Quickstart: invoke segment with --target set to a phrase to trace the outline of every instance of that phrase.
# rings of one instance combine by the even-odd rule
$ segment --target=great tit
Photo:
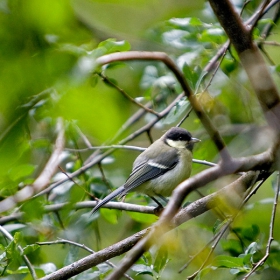
[[[190,176],[192,165],[192,150],[195,143],[200,141],[199,139],[192,137],[191,133],[184,129],[177,127],[173,127],[166,132],[163,136],[152,144],[142,153],[138,156],[134,162],[132,171],[125,184],[116,189],[102,200],[100,200],[90,213],[94,213],[102,206],[117,196],[124,197],[129,191],[134,191],[148,195],[160,205],[154,197],[156,196],[163,197],[170,196],[175,187]]]

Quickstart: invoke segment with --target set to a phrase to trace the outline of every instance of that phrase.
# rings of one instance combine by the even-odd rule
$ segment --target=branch
[[[93,254],[96,252],[91,249],[83,244],[82,244],[68,240],[64,239],[60,239],[58,240],[46,242],[36,242],[36,244],[41,245],[46,245],[63,244],[69,244],[75,246],[76,246],[85,250],[92,254]],[[109,261],[105,261],[105,263],[114,268],[116,267],[116,265]],[[124,277],[130,280],[133,280],[129,275],[125,274]]]
[[[173,192],[172,196],[162,214],[159,220],[152,228],[148,235],[141,240],[137,244],[122,261],[118,268],[108,277],[108,280],[118,280],[131,266],[134,263],[140,258],[142,254],[150,248],[152,244],[156,243],[159,236],[165,233],[168,229],[171,221],[176,214],[186,196],[191,192],[223,176],[241,171],[249,171],[258,168],[269,170],[273,163],[273,158],[270,149],[264,153],[257,155],[245,158],[234,159],[233,161],[228,164],[225,161],[224,163],[203,171],[180,184]]]
[[[115,53],[103,56],[98,58],[96,62],[100,65],[108,64],[117,61],[140,60],[157,60],[163,62],[173,73],[177,79],[181,86],[185,94],[188,98],[195,112],[207,131],[211,138],[215,144],[220,154],[223,161],[230,161],[231,157],[228,151],[222,138],[208,116],[205,112],[190,88],[183,74],[177,66],[170,57],[166,54],[162,52],[147,52],[131,51],[129,52]]]
[[[216,0],[209,0],[211,6],[213,10],[236,50],[255,92],[261,106],[263,110],[268,123],[278,136],[280,133],[280,101],[279,94],[263,58],[259,50],[252,40],[250,30],[248,30],[242,22],[239,16],[233,7],[229,0],[220,1]]]
[[[60,156],[63,150],[65,141],[64,136],[64,129],[62,120],[58,118],[57,125],[57,129],[58,133],[56,141],[54,150],[42,172],[34,182],[33,184],[25,187],[16,193],[16,194],[5,199],[0,202],[0,213],[4,212],[11,209],[16,206],[17,203],[25,201],[30,198],[35,194],[44,189],[48,185],[58,166],[60,162]]]
[[[242,199],[244,191],[250,186],[252,181],[255,180],[255,175],[253,171],[245,174],[231,184],[227,186],[215,193],[202,198],[190,204],[179,212],[169,224],[168,231],[195,217],[196,217],[206,212],[210,209],[217,207],[218,203],[221,198],[228,202],[232,201],[234,194],[236,198],[236,202],[239,206],[239,199]],[[93,255],[88,256],[51,274],[44,277],[41,280],[67,279],[111,258],[118,256],[130,250],[137,242],[141,242],[141,240],[145,235],[151,231],[151,227],[149,227],[115,244],[97,252]]]
[[[130,101],[134,104],[145,110],[145,111],[154,115],[157,117],[159,117],[159,114],[155,111],[147,107],[146,107],[127,94],[125,91],[114,83],[102,73],[99,73],[100,77],[108,84],[115,88],[116,89],[124,96]]]
[[[65,178],[58,181],[54,183],[33,197],[35,197],[40,196],[50,192],[52,189],[60,185],[68,180],[80,175],[90,168],[102,161],[105,158],[114,152],[116,150],[113,148],[108,150],[102,154],[101,155],[96,153],[94,157],[90,156],[88,160],[84,161],[86,162],[81,168],[70,174]],[[160,117],[151,121],[147,124],[136,131],[121,141],[120,140],[119,145],[123,145],[129,141],[133,140],[135,138],[153,127],[158,121],[166,116],[175,105],[183,96],[181,93],[171,104],[168,105],[163,111],[159,113]]]
[[[269,257],[271,244],[274,239],[273,236],[275,222],[276,210],[278,202],[278,199],[280,187],[279,172],[278,173],[278,179],[277,186],[275,191],[274,202],[272,210],[272,212],[270,224],[269,237],[266,248],[266,252],[264,256],[256,263],[252,269],[243,279],[244,280],[248,279],[257,269],[259,267],[264,264],[268,257]]]

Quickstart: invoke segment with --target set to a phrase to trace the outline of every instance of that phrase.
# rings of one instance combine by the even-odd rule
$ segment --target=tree
[[[151,6],[139,4],[137,11],[127,3],[107,4],[91,1],[26,1],[1,1],[1,31],[2,91],[1,106],[1,127],[0,148],[1,180],[0,187],[1,275],[9,279],[67,279],[75,275],[78,279],[120,279],[124,274],[127,279],[211,278],[222,279],[279,279],[280,270],[280,250],[277,216],[280,127],[279,76],[278,36],[279,0],[265,1],[237,2],[210,0],[207,4],[196,3],[196,17],[188,8],[192,4],[185,1],[176,12],[174,8],[166,21],[162,21],[151,13]],[[133,159],[166,129],[179,124],[203,141],[194,150],[193,176],[177,187],[161,215],[156,217],[153,203],[149,198],[132,193],[126,196],[126,203],[112,201],[94,215],[88,215],[98,198],[102,198],[124,182],[131,169]],[[142,40],[118,32],[110,34],[110,17],[105,18],[103,27],[96,19],[104,12],[108,16],[109,7],[122,12],[115,22],[116,28],[126,28],[128,23],[136,34],[141,9],[149,11],[150,20],[154,17],[157,23],[151,24]],[[100,15],[94,18],[94,11],[103,5],[106,10],[98,9]],[[162,15],[164,7],[159,7],[158,15]],[[114,264],[109,260],[118,257]]]

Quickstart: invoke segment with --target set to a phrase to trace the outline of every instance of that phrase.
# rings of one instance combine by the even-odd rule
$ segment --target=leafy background
[[[199,99],[223,136],[233,156],[237,157],[264,151],[270,142],[264,119],[244,72],[233,49],[227,53],[209,88],[203,92],[212,77],[204,75],[204,68],[227,38],[214,17],[207,3],[203,1],[108,1],[76,0],[70,1],[0,0],[0,55],[1,59],[0,108],[0,199],[7,198],[37,178],[51,154],[57,133],[56,126],[58,118],[63,118],[66,138],[65,148],[87,148],[82,136],[86,136],[93,146],[116,143],[151,120],[153,116],[148,114],[120,135],[115,136],[125,121],[139,109],[110,85],[95,72],[94,58],[113,52],[131,50],[151,50],[165,51],[175,60],[186,76],[192,89],[199,93]],[[118,150],[101,163],[106,180],[96,165],[78,177],[59,186],[50,193],[18,205],[23,213],[22,218],[1,224],[15,239],[11,242],[1,235],[0,256],[1,274],[6,279],[32,279],[16,246],[21,245],[40,277],[89,254],[80,248],[68,244],[62,245],[38,246],[36,242],[51,241],[62,238],[83,244],[95,250],[111,245],[152,224],[158,219],[152,215],[121,212],[116,210],[101,209],[100,214],[89,217],[89,209],[74,210],[73,203],[92,199],[89,193],[99,197],[123,183],[130,172],[131,165],[138,152]],[[234,279],[251,268],[252,263],[263,255],[267,240],[276,179],[273,175],[252,198],[239,215],[220,243],[200,276],[204,279]],[[214,212],[209,212],[181,226],[164,237],[165,245],[146,254],[129,273],[136,279],[184,279],[200,267],[207,255],[204,251],[179,275],[178,270],[195,254],[206,245],[223,223],[221,215]],[[153,109],[161,111],[182,91],[173,76],[161,63],[132,61],[128,63],[115,63],[105,69],[106,76],[131,96],[144,103],[153,101]],[[217,162],[217,151],[195,115],[191,113],[183,125],[202,141],[194,151],[194,158]],[[260,275],[256,274],[250,279],[280,279],[280,232],[276,229],[271,254]],[[157,139],[166,129],[177,124],[190,107],[186,100],[182,100],[171,112],[152,129],[152,138]],[[75,152],[66,149],[62,154],[61,168],[68,173],[79,169],[92,152]],[[76,279],[102,279],[111,269],[108,265],[102,264],[77,276]],[[276,46],[264,46],[274,64],[269,68],[279,86],[279,52]],[[230,183],[235,178],[225,177],[201,190],[204,196]],[[45,213],[44,206],[63,202],[71,202],[68,206],[57,212]],[[130,193],[127,202],[143,204],[152,203],[145,197]],[[146,135],[142,135],[128,144],[144,147],[150,145]],[[248,18],[260,2],[253,1],[246,6],[243,17]],[[255,40],[259,40],[262,29],[268,21],[262,20],[254,31]],[[279,26],[275,26],[269,40],[279,41]],[[236,210],[221,204],[221,210],[225,216],[233,214]],[[193,175],[208,167],[193,164]],[[52,180],[56,181],[66,176],[58,169]],[[199,198],[200,194],[195,193],[187,198],[186,203]],[[241,9],[243,1],[235,1],[236,8]],[[3,214],[1,218],[11,215],[17,208]],[[279,218],[275,223],[275,228],[279,229]],[[117,264],[120,258],[112,260]]]

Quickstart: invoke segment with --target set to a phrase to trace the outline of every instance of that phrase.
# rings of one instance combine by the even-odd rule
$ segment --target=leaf
[[[15,231],[26,227],[28,225],[18,223],[16,224],[8,224],[4,226],[6,230],[10,232],[11,233],[13,231]]]
[[[140,213],[134,212],[127,212],[128,215],[134,220],[141,223],[148,224],[152,224],[157,221],[158,218],[156,216],[147,214]]]
[[[252,255],[256,253],[258,248],[258,246],[257,242],[252,242],[247,248],[245,252],[245,254],[250,254]]]
[[[219,255],[221,256],[218,256],[214,259],[213,264],[214,266],[219,267],[236,268],[243,267],[243,258],[229,256],[223,255]]]
[[[31,221],[35,219],[41,219],[42,217],[45,212],[43,205],[43,198],[41,197],[37,197],[37,198],[30,200],[23,204],[22,209],[21,209],[24,214],[24,217],[25,221]],[[33,210],[36,209],[36,211]]]
[[[35,165],[27,164],[24,164],[16,166],[9,170],[9,174],[10,178],[14,181],[18,181],[20,179],[28,176],[32,174],[34,171],[36,167]]]
[[[201,71],[200,75],[196,83],[195,88],[194,94],[198,94],[197,93],[201,84],[204,79],[204,77],[206,77],[208,73],[207,71]]]
[[[137,265],[133,265],[131,269],[136,272],[138,273],[136,275],[144,274],[153,275],[153,271],[152,271],[151,267],[141,264],[135,264]]]
[[[180,118],[182,114],[186,112],[190,105],[189,101],[185,100],[187,99],[183,99],[176,103],[176,104],[170,111],[167,116],[163,119],[163,124],[174,124]]]
[[[212,28],[203,31],[200,37],[200,41],[203,42],[209,43],[210,42],[217,44],[221,44],[225,42],[226,41],[226,37],[224,34],[224,33],[223,29],[219,28],[215,27],[217,28]]]
[[[108,39],[99,43],[98,48],[102,48],[106,50],[105,53],[106,54],[110,54],[110,53],[126,51],[130,50],[130,44],[126,41],[116,41],[116,39],[111,38],[109,39]]]
[[[190,86],[193,90],[195,89],[198,78],[199,78],[197,73],[185,62],[183,66],[183,70],[182,68],[184,74],[190,85]]]
[[[31,253],[38,249],[40,246],[37,244],[30,244],[32,245],[28,245],[23,248],[23,253],[21,254],[25,254],[23,255]]]
[[[250,227],[236,228],[235,229],[241,237],[242,237],[250,241],[252,241],[256,240],[256,239],[260,233],[259,227],[257,225],[253,224]]]
[[[240,255],[243,251],[242,247],[240,243],[240,241],[233,239],[229,239],[227,240],[221,240],[221,243],[223,250],[227,251],[232,255],[236,256]]]
[[[154,262],[154,269],[157,273],[161,273],[159,272],[164,269],[168,262],[169,261],[168,256],[168,252],[166,246],[161,246],[158,251]]]
[[[107,221],[112,224],[117,224],[118,222],[118,217],[117,212],[119,212],[119,210],[113,210],[115,209],[110,210],[112,209],[101,208],[100,211],[100,212],[106,221]]]
[[[154,66],[150,66],[152,65],[148,66],[147,66],[144,71],[140,84],[143,89],[147,89],[153,86],[153,85],[155,81],[159,76],[157,68]]]

